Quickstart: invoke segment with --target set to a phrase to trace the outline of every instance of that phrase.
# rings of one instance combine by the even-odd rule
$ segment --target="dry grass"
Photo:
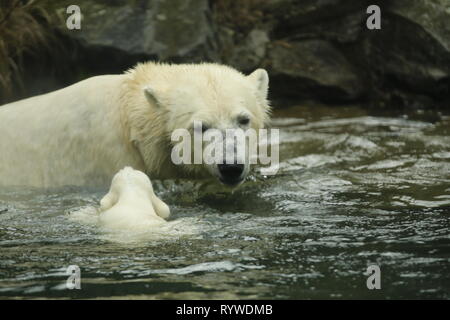
[[[25,54],[32,54],[36,52],[38,48],[45,48],[49,43],[53,36],[49,26],[52,18],[45,9],[45,1],[33,0],[2,0],[0,4],[0,100],[3,100],[11,95],[13,90],[13,84],[23,88],[23,86],[20,75],[23,64],[23,58]]]

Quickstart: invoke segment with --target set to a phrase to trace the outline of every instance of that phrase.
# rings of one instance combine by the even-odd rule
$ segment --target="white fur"
[[[90,78],[63,89],[9,104],[0,107],[0,185],[25,185],[41,187],[55,187],[65,185],[79,185],[106,186],[117,171],[126,166],[130,166],[145,173],[153,178],[210,177],[213,169],[203,166],[175,166],[170,159],[171,144],[170,135],[173,130],[179,128],[189,128],[194,120],[206,122],[212,127],[219,129],[236,128],[236,115],[247,114],[251,120],[250,127],[260,129],[268,119],[269,109],[267,100],[268,80],[267,72],[260,69],[248,76],[226,66],[214,64],[175,65],[148,63],[141,64],[124,75],[107,75]]]
[[[170,213],[169,207],[155,195],[150,180],[145,174],[130,167],[126,167],[118,172],[113,179],[109,193],[100,201],[99,218],[99,225],[110,230],[129,231],[137,232],[146,230],[153,226],[160,225],[165,223],[165,219],[169,217]]]

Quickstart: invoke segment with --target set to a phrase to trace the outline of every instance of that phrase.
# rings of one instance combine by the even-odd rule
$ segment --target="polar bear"
[[[149,62],[140,64],[123,74],[96,76],[57,91],[0,106],[0,185],[16,185],[42,187],[57,187],[66,185],[106,187],[116,172],[128,165],[147,174],[151,179],[182,178],[210,178],[233,187],[241,183],[248,174],[250,165],[246,158],[245,163],[175,165],[171,160],[172,143],[170,134],[176,129],[182,128],[192,131],[194,121],[200,121],[204,128],[223,130],[231,128],[252,128],[256,130],[263,128],[269,119],[270,107],[267,99],[269,79],[266,70],[258,69],[247,76],[228,66],[210,63],[196,64],[166,64]]]
[[[125,167],[116,174],[112,180],[111,186],[109,192],[104,196],[100,202],[99,215],[98,221],[99,225],[110,230],[119,231],[142,231],[147,230],[151,227],[160,225],[165,223],[170,214],[170,210],[168,206],[154,194],[152,185],[147,175],[130,167]]]
[[[146,174],[130,167],[125,167],[114,176],[108,192],[100,201],[100,207],[94,206],[82,207],[68,213],[68,219],[83,224],[101,228],[100,237],[105,240],[123,243],[140,243],[150,240],[172,239],[185,236],[198,235],[206,222],[199,217],[183,217],[169,221],[170,211],[169,207],[160,199],[154,193],[151,181]]]

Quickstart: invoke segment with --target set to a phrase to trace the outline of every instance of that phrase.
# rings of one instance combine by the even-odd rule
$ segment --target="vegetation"
[[[23,88],[21,73],[23,66],[23,59],[25,55],[34,55],[38,50],[47,49],[54,38],[54,33],[50,26],[52,21],[57,18],[55,14],[50,15],[46,9],[46,4],[49,0],[2,0],[0,7],[0,96],[2,101],[13,93],[13,87]]]

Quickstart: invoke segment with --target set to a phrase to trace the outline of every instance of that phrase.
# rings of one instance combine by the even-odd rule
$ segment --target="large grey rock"
[[[338,102],[354,100],[360,97],[364,92],[364,88],[361,80],[354,71],[351,65],[346,59],[333,45],[326,41],[320,40],[307,40],[296,42],[275,42],[272,47],[269,54],[269,63],[268,67],[272,76],[272,87],[281,94],[286,97],[295,98],[314,98],[325,101],[332,102]]]
[[[66,34],[82,41],[84,47],[102,47],[111,48],[123,51],[130,55],[139,55],[156,58],[162,60],[188,60],[195,61],[218,58],[214,46],[213,29],[209,19],[210,12],[207,0],[138,0],[92,1],[82,0],[77,2],[83,15],[81,30],[66,31]],[[59,6],[64,7],[60,1]]]
[[[382,9],[382,21],[381,30],[375,31],[366,31],[367,36],[362,44],[363,51],[367,69],[371,76],[373,87],[382,98],[393,99],[407,105],[420,100],[426,101],[425,106],[431,106],[449,99],[450,77],[450,0],[397,0]]]
[[[389,8],[389,12],[404,18],[408,20],[412,23],[422,27],[426,33],[444,48],[448,52],[450,52],[450,0],[395,0]]]
[[[356,41],[361,32],[363,21],[366,15],[365,10],[370,2],[366,0],[353,1],[343,0],[271,0],[266,3],[266,8],[278,22],[274,28],[274,33],[277,38],[304,39],[323,39],[346,43]]]

